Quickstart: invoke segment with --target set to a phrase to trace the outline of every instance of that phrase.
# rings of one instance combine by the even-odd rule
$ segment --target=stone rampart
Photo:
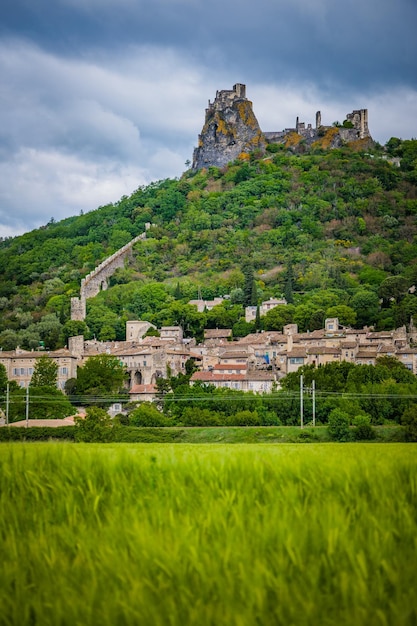
[[[71,298],[71,320],[82,321],[86,318],[86,300],[95,296],[102,290],[107,289],[108,284],[108,280],[118,268],[123,268],[125,263],[125,259],[131,254],[132,248],[135,243],[146,238],[146,231],[133,239],[127,244],[118,250],[113,254],[104,260],[91,272],[81,280],[80,297]]]

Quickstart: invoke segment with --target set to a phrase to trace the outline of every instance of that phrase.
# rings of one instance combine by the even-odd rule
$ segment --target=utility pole
[[[301,428],[302,430],[304,426],[303,419],[303,375],[300,375],[300,418]]]
[[[9,383],[7,383],[6,392],[6,424],[8,427],[9,421]]]
[[[312,383],[312,402],[313,420],[313,427],[315,427],[316,418],[316,414],[315,395],[315,381],[313,378]]]
[[[29,385],[26,389],[26,428],[28,428],[29,424],[28,425],[29,417]]]

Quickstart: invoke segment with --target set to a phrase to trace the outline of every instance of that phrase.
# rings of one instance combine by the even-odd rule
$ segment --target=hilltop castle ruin
[[[246,86],[239,83],[234,85],[232,90],[217,91],[214,102],[209,102],[205,114],[205,121],[202,131],[198,138],[198,147],[194,150],[193,161],[193,170],[213,165],[221,167],[234,160],[242,153],[248,153],[258,148],[265,149],[266,141],[252,108],[252,103],[246,97]]]
[[[315,127],[300,121],[298,116],[294,128],[286,128],[281,131],[262,132],[252,108],[252,102],[246,98],[246,88],[244,84],[236,83],[231,90],[217,91],[214,102],[208,102],[208,107],[205,112],[205,120],[203,128],[198,137],[198,146],[194,151],[192,169],[213,166],[222,167],[228,163],[256,149],[264,150],[267,143],[280,143],[294,150],[301,144],[309,146],[315,144],[319,147],[339,147],[344,144],[368,139],[372,141],[368,125],[368,109],[355,110],[347,114],[344,126],[323,126],[320,110],[316,114]]]

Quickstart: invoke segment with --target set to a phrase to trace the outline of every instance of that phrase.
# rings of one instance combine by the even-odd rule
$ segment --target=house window
[[[66,367],[62,367],[61,370],[62,375],[68,375],[68,368]]]
[[[116,411],[120,412],[121,410],[121,405],[120,403],[116,403],[112,406],[114,406],[114,411]]]
[[[290,357],[290,364],[303,364],[304,360],[304,358],[302,357]]]
[[[32,375],[33,373],[33,368],[28,368],[28,375]]]
[[[19,368],[14,368],[13,371],[13,375],[15,376],[19,376],[20,372]]]
[[[20,375],[22,376],[26,374],[26,372],[25,368],[20,368]]]

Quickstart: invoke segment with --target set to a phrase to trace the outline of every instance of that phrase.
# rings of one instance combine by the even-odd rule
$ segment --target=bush
[[[402,416],[401,422],[405,427],[405,437],[406,441],[411,442],[417,442],[417,405],[412,405],[405,410]]]
[[[361,414],[356,416],[353,421],[354,428],[353,431],[353,436],[355,440],[359,441],[363,441],[374,440],[376,437],[376,433],[375,429],[371,425],[371,419],[369,415],[365,414]]]
[[[351,440],[350,432],[349,423],[349,418],[348,414],[337,408],[332,410],[329,416],[328,432],[331,439],[335,441],[344,442]]]
[[[207,409],[188,408],[184,410],[181,419],[181,423],[185,426],[219,426],[223,424],[222,416],[218,412]]]
[[[103,409],[98,407],[89,407],[87,409],[85,418],[76,418],[76,430],[75,437],[76,441],[93,443],[97,442],[108,442],[114,439],[115,430],[111,422],[111,419],[107,412]]]
[[[171,443],[180,441],[184,432],[179,429],[154,428],[128,427],[124,427],[116,430],[115,433],[115,441],[119,443]]]
[[[133,426],[142,427],[158,427],[167,425],[167,421],[164,415],[150,402],[144,402],[129,415],[129,424]]]
[[[262,422],[260,417],[257,411],[243,410],[232,415],[228,417],[227,422],[228,426],[260,426]]]
[[[31,427],[27,428],[21,427],[4,427],[0,428],[0,441],[47,441],[51,439],[56,439],[74,441],[75,439],[76,430],[74,426],[63,426],[59,427]]]

